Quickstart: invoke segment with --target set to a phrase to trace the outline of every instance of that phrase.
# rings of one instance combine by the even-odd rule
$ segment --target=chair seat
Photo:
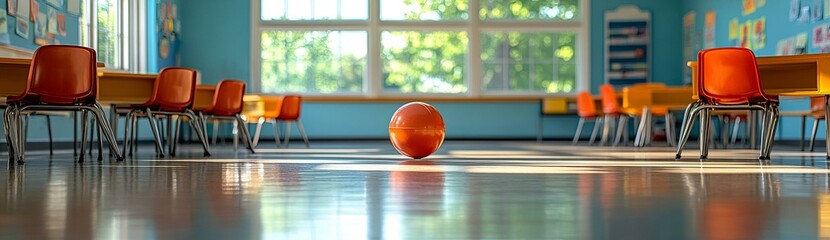
[[[142,104],[133,104],[135,105],[130,105],[131,108],[143,109],[148,108],[155,111],[178,112],[183,112],[188,108],[176,107],[166,106],[162,105]]]

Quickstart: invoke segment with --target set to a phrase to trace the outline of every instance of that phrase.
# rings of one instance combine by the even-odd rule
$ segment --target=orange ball
[[[428,156],[435,152],[442,144],[445,136],[445,127],[443,119],[439,112],[432,106],[426,103],[420,102],[411,102],[400,107],[393,115],[389,126],[389,133],[391,142],[397,151],[406,156],[416,159],[420,159]]]

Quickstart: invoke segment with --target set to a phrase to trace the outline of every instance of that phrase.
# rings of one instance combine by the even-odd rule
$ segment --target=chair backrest
[[[600,95],[602,100],[603,108],[603,112],[606,114],[618,114],[620,111],[619,100],[618,102],[617,94],[613,86],[609,84],[604,84],[600,86]]]
[[[193,103],[198,72],[192,69],[177,67],[169,67],[161,70],[154,84],[153,94],[147,105],[157,106],[160,110],[169,111],[179,111],[191,106]]]
[[[289,95],[287,96],[283,96],[281,101],[282,105],[279,115],[278,114],[277,119],[284,120],[289,120],[289,121],[298,119],[300,115],[301,105],[301,96],[293,95]]]
[[[589,92],[585,91],[581,92],[577,95],[577,112],[580,117],[593,117],[597,116],[597,111],[593,97]]]
[[[283,96],[268,96],[263,98],[263,103],[264,111],[263,116],[266,118],[277,118],[280,114],[282,107]]]
[[[770,100],[775,98],[764,93],[761,86],[755,55],[751,50],[743,48],[715,48],[700,51],[698,55],[698,91],[702,100],[717,103],[728,103],[741,104],[758,100]]]
[[[825,97],[811,97],[810,100],[811,111],[817,112],[821,111],[822,113],[825,109]]]
[[[241,113],[243,108],[243,99],[246,85],[244,82],[237,80],[222,80],[217,86],[212,104],[209,109],[213,115],[232,116]]]
[[[21,96],[36,94],[40,102],[52,104],[70,104],[88,101],[94,101],[97,93],[97,78],[96,53],[94,49],[78,46],[51,45],[39,47],[34,53],[29,72],[28,84]]]

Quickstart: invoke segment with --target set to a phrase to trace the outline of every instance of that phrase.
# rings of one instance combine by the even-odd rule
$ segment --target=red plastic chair
[[[25,137],[21,116],[24,112],[42,110],[65,111],[81,111],[83,120],[82,131],[83,132],[81,149],[82,153],[85,148],[88,119],[88,113],[92,113],[100,129],[106,136],[111,150],[119,161],[123,160],[123,156],[119,153],[116,141],[102,108],[96,101],[97,91],[97,77],[96,54],[95,50],[89,48],[77,46],[52,45],[38,48],[33,55],[27,84],[23,92],[16,96],[7,97],[8,108],[4,118],[7,135],[7,139],[10,144],[10,157],[17,160],[20,164],[24,163],[25,143]],[[79,158],[79,162],[85,161],[83,153]]]
[[[213,119],[216,126],[219,120],[232,121],[236,130],[242,133],[243,141],[251,152],[255,154],[254,146],[251,141],[250,135],[247,129],[247,123],[242,117],[241,113],[243,109],[243,100],[246,84],[238,80],[222,80],[217,86],[212,105],[206,109],[199,113],[204,124],[209,119]],[[214,140],[217,135],[217,131],[214,131]],[[236,149],[237,143],[235,137],[234,146]]]
[[[598,130],[599,125],[602,124],[602,120],[599,116],[593,96],[588,91],[578,93],[576,100],[577,104],[577,113],[580,118],[578,123],[576,132],[572,141],[572,144],[576,145],[578,142],[584,125],[586,121],[593,121],[594,125],[592,130],[592,134],[590,139],[589,144],[593,144],[595,140]]]
[[[282,96],[281,103],[282,103],[279,114],[276,118],[277,121],[284,121],[286,125],[285,129],[286,131],[284,140],[286,148],[289,144],[290,135],[291,131],[291,123],[296,121],[298,129],[300,133],[303,138],[306,148],[310,146],[308,138],[305,132],[302,124],[299,119],[300,116],[302,99],[301,96],[293,95],[288,95],[286,96]]]
[[[812,152],[814,151],[814,145],[818,128],[820,121],[825,119],[824,110],[825,112],[825,101],[824,97],[810,97],[811,113],[815,113],[811,115],[814,119],[811,138],[809,145],[809,151]]]
[[[164,157],[164,150],[162,146],[156,120],[159,117],[164,116],[171,120],[173,116],[186,117],[191,127],[197,135],[203,146],[205,156],[210,156],[210,150],[200,120],[192,109],[198,72],[192,69],[176,67],[169,67],[161,70],[154,84],[152,96],[147,102],[130,106],[133,109],[126,115],[129,122],[125,128],[125,145],[124,152],[131,145],[128,136],[135,136],[137,133],[136,128],[137,118],[142,116],[147,117],[156,143],[156,149],[160,157]],[[171,156],[175,156],[174,145],[172,139],[176,139],[173,135],[171,124],[168,124],[168,146]]]
[[[700,159],[706,159],[708,155],[708,144],[711,131],[710,126],[712,109],[735,109],[762,110],[765,114],[765,128],[763,133],[760,154],[760,159],[769,159],[772,142],[778,119],[778,100],[777,96],[766,94],[761,85],[755,55],[751,50],[743,48],[718,48],[700,51],[698,55],[698,82],[697,86],[700,100],[689,105],[686,110],[681,131],[681,136],[677,151],[676,158],[679,159],[684,145],[691,132],[691,127],[694,122],[693,118],[699,114],[701,119],[700,142]]]

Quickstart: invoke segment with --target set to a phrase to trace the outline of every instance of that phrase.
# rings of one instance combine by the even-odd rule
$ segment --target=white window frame
[[[147,18],[147,0],[118,0],[119,7],[118,10],[117,38],[119,42],[119,48],[117,52],[117,66],[106,66],[106,68],[134,72],[147,72],[147,28],[146,24]],[[87,36],[79,36],[79,45],[85,46],[96,49],[98,48],[97,35],[97,0],[85,0],[82,7],[84,8],[86,15],[89,19],[83,19],[83,17],[79,17],[79,27],[88,29]],[[82,40],[86,37],[87,41]]]
[[[547,20],[519,20],[515,21],[481,20],[479,14],[480,0],[468,0],[468,20],[416,21],[398,21],[380,20],[380,0],[369,0],[368,20],[261,20],[261,0],[252,0],[251,4],[250,77],[250,85],[253,92],[262,93],[261,74],[261,36],[263,31],[326,31],[355,30],[366,31],[368,35],[367,60],[367,73],[364,77],[363,92],[355,93],[322,93],[302,92],[301,94],[315,96],[354,96],[377,97],[393,96],[426,97],[432,96],[451,97],[513,96],[573,96],[590,88],[590,59],[591,53],[590,42],[590,0],[579,0],[579,20],[569,21]],[[576,88],[571,93],[543,93],[499,91],[486,91],[482,89],[481,36],[482,32],[560,32],[562,31],[575,32],[576,80]],[[383,91],[383,66],[381,60],[381,35],[382,31],[466,31],[468,36],[467,71],[466,79],[467,91],[463,93],[407,93]]]

